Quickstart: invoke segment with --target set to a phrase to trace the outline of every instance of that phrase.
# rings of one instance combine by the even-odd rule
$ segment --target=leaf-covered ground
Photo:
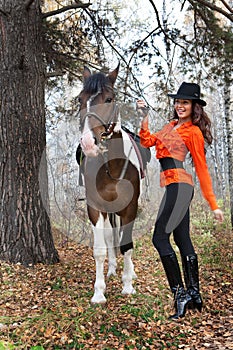
[[[135,283],[137,294],[129,297],[121,296],[121,283],[122,259],[119,258],[118,276],[107,281],[107,303],[103,306],[93,306],[90,302],[93,291],[93,285],[95,277],[95,269],[91,248],[70,243],[64,247],[58,247],[61,260],[59,264],[52,266],[38,265],[31,269],[27,269],[19,265],[1,263],[0,277],[1,281],[0,300],[0,349],[41,349],[94,349],[109,350],[116,349],[120,350],[127,349],[196,349],[200,350],[209,349],[233,349],[233,239],[232,232],[220,232],[216,230],[210,233],[205,230],[195,229],[194,238],[195,245],[199,254],[201,289],[204,302],[204,308],[202,314],[189,311],[184,318],[178,321],[168,321],[167,318],[173,310],[173,300],[158,256],[151,244],[151,239],[149,235],[138,238],[135,243],[134,260],[136,273],[138,277]]]

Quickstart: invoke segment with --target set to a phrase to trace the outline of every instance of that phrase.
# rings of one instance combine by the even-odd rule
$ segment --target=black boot
[[[203,304],[203,302],[201,296],[199,292],[199,282],[198,263],[198,259],[196,254],[192,254],[194,255],[182,256],[182,261],[184,276],[185,283],[186,285],[187,291],[192,298],[192,307],[190,308],[196,309],[200,312],[201,312]]]
[[[185,291],[182,280],[179,264],[175,253],[166,256],[162,256],[161,259],[171,290],[174,296],[174,297],[176,312],[176,313],[168,318],[172,319],[177,319],[181,317],[184,317],[189,303],[192,301],[192,297]]]

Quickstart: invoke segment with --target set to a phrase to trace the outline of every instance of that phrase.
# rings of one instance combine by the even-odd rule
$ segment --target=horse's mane
[[[97,92],[98,91],[109,90],[113,89],[112,88],[110,80],[105,74],[101,73],[96,73],[92,75],[85,81],[84,85],[83,92],[90,94],[93,94]]]

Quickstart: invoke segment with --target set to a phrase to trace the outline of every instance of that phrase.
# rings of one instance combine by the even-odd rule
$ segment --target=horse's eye
[[[113,98],[110,98],[110,97],[106,99],[105,102],[106,103],[111,103],[113,100]]]

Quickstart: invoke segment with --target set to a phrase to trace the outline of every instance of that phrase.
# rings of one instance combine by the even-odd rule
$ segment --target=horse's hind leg
[[[134,266],[131,258],[133,250],[131,249],[124,253],[124,266],[122,278],[123,286],[122,294],[135,294],[136,292],[132,284],[133,280],[136,276],[135,272],[134,271]]]
[[[133,279],[137,277],[134,270],[134,265],[132,261],[133,244],[132,239],[132,233],[134,222],[133,217],[132,217],[130,222],[128,217],[124,216],[123,218],[122,216],[122,234],[120,244],[121,253],[123,254],[124,258],[124,265],[122,277],[123,287],[122,294],[135,294],[136,292],[132,285]]]
[[[104,264],[106,256],[106,245],[104,235],[104,219],[102,215],[100,214],[99,218],[95,226],[93,226],[94,240],[94,257],[96,265],[96,278],[94,288],[95,289],[94,294],[91,300],[92,303],[105,303],[106,299],[104,295],[106,287],[104,276]]]

